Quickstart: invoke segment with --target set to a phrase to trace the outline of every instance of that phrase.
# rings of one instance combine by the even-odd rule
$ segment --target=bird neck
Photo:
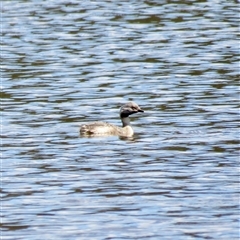
[[[129,126],[130,125],[130,121],[129,117],[121,117],[121,119],[123,127]]]

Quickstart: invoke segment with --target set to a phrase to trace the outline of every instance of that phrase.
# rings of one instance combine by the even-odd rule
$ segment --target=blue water
[[[214,239],[218,240],[239,239],[239,77],[238,6],[236,1],[120,1],[32,1],[7,1],[2,1],[2,94],[1,133],[2,137],[1,180],[1,235],[3,239],[180,239]],[[100,120],[119,125],[119,107],[129,100],[137,102],[145,112],[130,117],[135,133],[134,138],[124,139],[114,136],[89,138],[79,136],[79,126],[84,123]]]

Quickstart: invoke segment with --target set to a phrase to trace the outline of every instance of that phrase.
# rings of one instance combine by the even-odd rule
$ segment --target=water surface
[[[2,158],[1,162],[2,214],[2,239],[184,239],[239,239],[239,234],[239,90],[238,86],[239,72],[237,29],[239,12],[236,1],[121,1],[32,1],[2,1]],[[83,138],[79,134],[79,126],[84,123],[99,120],[119,125],[118,113],[120,105],[130,100],[137,102],[145,112],[130,117],[136,134],[130,140],[116,137]]]

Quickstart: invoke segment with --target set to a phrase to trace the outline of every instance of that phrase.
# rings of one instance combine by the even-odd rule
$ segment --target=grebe
[[[94,136],[101,135],[116,135],[126,137],[130,137],[135,133],[130,125],[130,122],[129,115],[140,112],[144,112],[136,103],[132,102],[129,102],[125,104],[120,108],[120,116],[122,123],[122,127],[115,126],[115,125],[104,122],[100,122],[100,121],[82,125],[80,128],[80,133],[83,135],[90,135]]]

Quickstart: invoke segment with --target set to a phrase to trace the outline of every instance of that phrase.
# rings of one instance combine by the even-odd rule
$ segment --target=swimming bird
[[[134,132],[130,124],[130,122],[129,115],[140,112],[144,112],[136,103],[132,102],[129,102],[125,104],[120,108],[120,116],[122,123],[122,127],[119,127],[109,123],[100,121],[82,125],[80,128],[80,133],[83,135],[90,135],[94,136],[101,135],[116,135],[124,137],[129,137],[133,136]]]

